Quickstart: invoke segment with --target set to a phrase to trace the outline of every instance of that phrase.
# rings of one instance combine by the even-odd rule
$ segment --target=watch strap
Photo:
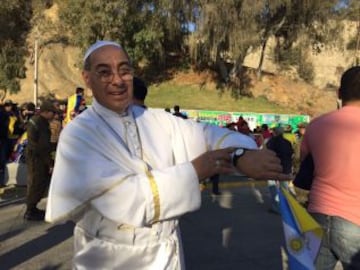
[[[240,157],[244,155],[247,150],[248,149],[243,148],[239,148],[237,149],[233,152],[232,161],[233,166],[235,166],[236,168],[237,161]],[[238,149],[242,149],[244,151],[240,154],[242,155],[239,155],[235,154]]]

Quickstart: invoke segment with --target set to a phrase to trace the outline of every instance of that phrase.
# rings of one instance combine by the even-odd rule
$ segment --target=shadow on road
[[[71,237],[73,233],[74,223],[69,222],[60,225],[56,225],[47,230],[45,234],[38,237],[27,242],[22,245],[11,250],[4,254],[0,257],[1,265],[1,269],[10,269],[42,253],[66,240]],[[41,268],[44,269],[56,269],[60,268],[60,265],[56,266]],[[20,232],[14,231],[15,234]]]
[[[15,229],[17,230],[12,230],[8,232],[1,235],[0,236],[0,242],[2,243],[8,239],[9,239],[21,233],[22,231],[23,233],[23,229]]]
[[[256,270],[260,269],[275,270],[282,269],[281,249],[283,238],[282,233],[281,220],[279,216],[273,215],[267,212],[267,203],[259,203],[252,192],[251,188],[243,188],[244,192],[240,194],[225,191],[221,196],[212,196],[208,193],[203,193],[203,200],[201,209],[196,212],[185,215],[180,222],[187,270],[212,270],[225,269],[229,270],[236,269],[249,269]]]

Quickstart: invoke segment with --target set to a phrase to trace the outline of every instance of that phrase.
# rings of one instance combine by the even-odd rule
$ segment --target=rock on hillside
[[[287,77],[270,75],[264,75],[261,81],[254,82],[254,87],[250,90],[255,97],[263,96],[270,101],[286,107],[292,106],[294,108],[301,114],[307,114],[311,116],[316,116],[335,109],[337,100],[336,95],[336,91],[333,89],[321,89],[303,82],[291,80]]]

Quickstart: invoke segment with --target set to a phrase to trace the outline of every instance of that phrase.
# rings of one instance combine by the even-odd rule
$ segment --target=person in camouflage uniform
[[[53,159],[51,156],[51,141],[50,143],[51,132],[49,126],[49,122],[53,119],[56,109],[50,101],[44,101],[40,107],[40,111],[38,115],[33,116],[29,121],[27,126],[28,144],[26,148],[26,162],[28,175],[27,182],[27,192],[26,203],[27,207],[24,218],[28,220],[44,220],[45,211],[37,208],[37,204],[43,197],[47,190],[50,183],[51,170],[53,166]]]

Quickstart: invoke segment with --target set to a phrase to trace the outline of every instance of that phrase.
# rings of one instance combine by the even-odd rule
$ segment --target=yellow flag
[[[64,120],[65,125],[66,124],[72,120],[71,115],[74,111],[76,106],[77,100],[77,95],[75,94],[68,98],[67,107],[66,116]]]
[[[304,269],[309,270],[315,270],[314,262],[320,247],[323,231],[321,227],[312,217],[296,200],[286,189],[282,188],[279,190],[280,210],[282,217],[286,246],[288,257],[289,270],[300,270]]]

